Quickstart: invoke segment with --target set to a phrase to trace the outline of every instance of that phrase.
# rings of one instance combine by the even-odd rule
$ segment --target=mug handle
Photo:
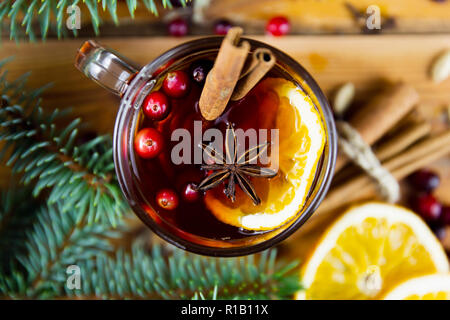
[[[75,61],[76,68],[100,85],[111,92],[121,97],[122,97],[126,90],[130,81],[139,70],[141,68],[133,63],[111,50],[103,47],[98,43],[92,40],[89,40],[84,43],[78,51]]]

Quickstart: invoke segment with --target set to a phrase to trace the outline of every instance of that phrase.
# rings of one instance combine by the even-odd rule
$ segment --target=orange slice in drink
[[[239,187],[236,188],[236,200],[232,202],[224,196],[220,189],[211,190],[206,193],[205,202],[209,210],[222,222],[249,230],[272,230],[292,220],[303,208],[316,173],[318,163],[322,155],[326,140],[326,135],[320,115],[309,96],[289,81],[278,78],[269,78],[259,83],[256,89],[269,97],[274,95],[278,97],[278,108],[271,121],[279,131],[279,144],[271,148],[272,160],[274,152],[278,152],[278,174],[273,178],[251,178],[251,182],[261,200],[260,205],[255,205],[250,198],[241,191]],[[270,166],[274,168],[274,162]]]

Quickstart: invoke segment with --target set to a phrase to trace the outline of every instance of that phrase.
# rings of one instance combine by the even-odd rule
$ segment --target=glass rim
[[[129,121],[132,114],[135,110],[131,105],[134,96],[141,94],[135,92],[140,82],[149,80],[155,71],[172,60],[180,59],[187,55],[206,50],[217,49],[220,45],[223,37],[213,36],[189,41],[179,45],[163,53],[143,67],[131,82],[121,101],[114,129],[114,160],[117,177],[121,188],[130,206],[142,222],[161,238],[179,248],[198,254],[219,257],[231,257],[249,255],[267,249],[284,240],[296,231],[310,218],[324,198],[329,188],[333,176],[337,152],[337,135],[332,111],[325,95],[311,75],[295,60],[278,49],[257,40],[242,38],[250,43],[252,49],[256,46],[269,48],[283,64],[289,67],[289,74],[295,73],[305,82],[317,99],[327,134],[327,138],[324,153],[326,160],[321,170],[323,177],[313,198],[301,214],[284,230],[270,238],[257,243],[239,247],[214,247],[202,245],[183,238],[158,225],[152,218],[144,220],[141,216],[142,207],[133,200],[132,189],[127,181],[132,181],[130,176],[127,180],[124,165],[129,165],[127,161],[123,162],[125,156],[121,154],[122,136],[125,132],[124,127]]]

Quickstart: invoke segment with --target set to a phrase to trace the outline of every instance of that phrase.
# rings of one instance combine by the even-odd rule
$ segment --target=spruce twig
[[[17,40],[26,35],[32,42],[37,38],[34,27],[35,23],[39,24],[40,36],[43,40],[46,38],[50,29],[54,30],[59,38],[67,35],[66,24],[66,19],[68,18],[67,9],[71,6],[75,5],[81,8],[86,8],[89,12],[93,28],[95,33],[99,35],[99,29],[102,23],[99,11],[108,12],[115,24],[119,25],[119,18],[117,14],[118,0],[16,0],[2,0],[0,3],[0,38],[2,25],[9,27],[9,38]],[[126,2],[130,17],[134,19],[134,14],[138,7],[144,7],[153,15],[158,16],[158,12],[156,0],[127,0]],[[168,0],[159,0],[164,9],[172,9],[172,3]],[[179,0],[184,7],[191,0]],[[77,35],[77,30],[74,29],[72,34]]]
[[[24,244],[26,236],[25,230],[29,228],[35,220],[35,209],[38,203],[35,199],[30,199],[31,188],[22,188],[20,189],[15,186],[11,185],[8,189],[0,194],[0,269],[9,270],[11,257],[24,252],[25,247]]]
[[[0,148],[0,159],[5,159],[6,165],[11,166],[14,173],[22,173],[22,181],[25,185],[35,181],[33,195],[38,196],[44,188],[50,191],[48,201],[51,205],[61,199],[65,199],[62,211],[75,210],[79,213],[78,217],[80,221],[86,214],[88,223],[103,221],[107,221],[113,226],[117,225],[118,220],[127,207],[115,180],[114,167],[112,156],[112,145],[110,137],[102,136],[80,145],[76,145],[81,119],[72,120],[64,129],[59,130],[56,123],[66,116],[67,110],[62,111],[56,110],[49,114],[43,111],[39,97],[43,88],[29,92],[23,90],[27,77],[20,78],[11,83],[7,81],[4,73],[0,74],[3,106],[0,110],[0,140],[6,142]]]
[[[97,255],[111,252],[113,248],[108,239],[120,237],[120,232],[105,225],[97,224],[86,225],[83,221],[77,221],[77,215],[73,212],[62,213],[60,203],[53,206],[43,207],[36,213],[36,222],[28,232],[25,243],[26,251],[22,254],[17,256],[18,263],[11,273],[10,277],[0,277],[0,294],[20,298],[52,298],[60,296],[64,289],[66,278],[64,273],[68,265],[77,264],[93,258]]]
[[[87,260],[80,266],[82,275],[82,287],[80,291],[67,290],[69,296],[85,299],[194,299],[202,298],[207,299],[288,299],[300,288],[298,276],[294,271],[297,264],[284,265],[275,263],[276,254],[275,250],[266,251],[259,255],[259,261],[255,262],[255,255],[239,258],[209,258],[187,253],[177,249],[173,253],[166,256],[160,246],[154,246],[149,253],[142,245],[138,244],[132,247],[131,254],[121,249],[113,256],[102,254],[97,256],[95,260]]]

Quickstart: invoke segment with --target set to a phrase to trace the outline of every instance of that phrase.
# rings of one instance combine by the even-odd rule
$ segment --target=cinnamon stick
[[[431,130],[431,126],[428,122],[424,121],[417,122],[417,119],[412,123],[405,123],[402,130],[394,132],[396,133],[388,138],[386,142],[382,142],[374,151],[374,152],[378,159],[382,162],[393,157],[394,156],[405,150],[412,145],[429,134]],[[348,166],[339,172],[334,178],[333,184],[336,184],[351,178],[360,173],[361,169],[353,165],[352,166]]]
[[[391,87],[382,93],[378,95],[352,116],[349,122],[359,133],[364,140],[371,145],[384,135],[389,130],[413,108],[417,104],[419,97],[415,89],[408,85],[400,83]],[[336,163],[335,172],[338,172],[348,162],[348,158],[343,154],[339,152]]]
[[[242,28],[234,27],[229,30],[222,43],[212,70],[208,74],[206,78],[205,83],[199,102],[199,106],[202,116],[207,120],[214,120],[221,115],[230,99],[237,82],[239,78],[250,48],[250,44],[244,40],[239,47],[238,44],[243,31]]]
[[[257,48],[253,54],[252,59],[247,69],[243,71],[231,98],[233,101],[238,100],[244,97],[264,76],[275,64],[276,60],[273,54],[269,49],[265,48]]]
[[[424,121],[423,122],[415,123],[408,126],[403,130],[399,133],[380,145],[378,149],[374,152],[380,161],[383,161],[392,157],[413,144],[415,142],[429,134],[431,130],[431,126],[428,122]]]
[[[447,132],[427,138],[389,160],[382,163],[388,169],[396,179],[400,180],[429,163],[444,156],[450,152],[450,130],[445,131]],[[305,225],[305,230],[332,218],[333,210],[349,204],[353,202],[371,198],[377,194],[376,186],[370,178],[366,174],[362,174],[331,190],[316,212]]]

